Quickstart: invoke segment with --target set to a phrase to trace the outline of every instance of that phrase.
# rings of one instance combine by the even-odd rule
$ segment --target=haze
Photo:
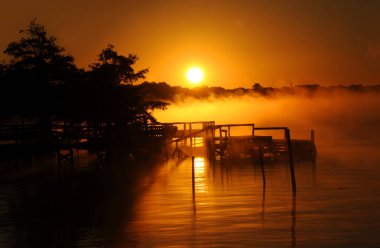
[[[380,105],[380,98],[379,93],[362,93],[346,93],[327,95],[321,94],[311,97],[300,94],[297,96],[284,96],[275,98],[255,97],[250,96],[203,100],[185,99],[184,101],[172,104],[166,111],[157,111],[155,115],[161,122],[188,121],[205,121],[214,120],[219,124],[233,123],[237,124],[246,123],[255,123],[257,127],[270,126],[288,126],[291,130],[294,138],[310,138],[310,129],[315,129],[317,143],[325,147],[333,145],[341,145],[342,143],[357,144],[369,143],[377,145],[380,138],[380,129],[378,123],[380,123],[380,114],[377,110]]]

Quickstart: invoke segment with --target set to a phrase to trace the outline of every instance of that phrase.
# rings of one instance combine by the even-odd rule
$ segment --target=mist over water
[[[312,96],[303,94],[290,96],[268,97],[261,97],[245,96],[202,100],[190,99],[188,98],[176,103],[171,104],[167,110],[163,111],[157,111],[155,115],[159,121],[163,122],[184,121],[205,121],[214,120],[219,124],[254,123],[257,127],[266,126],[286,126],[290,128],[293,136],[299,138],[306,138],[310,137],[310,129],[315,129],[317,142],[325,144],[341,142],[342,140],[358,142],[378,142],[380,134],[380,93],[353,93],[341,92],[334,94],[325,94],[321,93]]]

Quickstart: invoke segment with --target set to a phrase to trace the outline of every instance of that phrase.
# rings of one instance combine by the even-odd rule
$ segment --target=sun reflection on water
[[[196,147],[202,147],[204,146],[203,141],[203,137],[194,137],[193,146]],[[205,160],[201,157],[199,157],[199,159],[203,159],[203,163],[204,161]]]
[[[195,185],[195,189],[196,193],[205,193],[207,192],[206,181],[205,174],[206,176],[205,169],[205,159],[202,157],[195,157],[194,160],[194,169]]]

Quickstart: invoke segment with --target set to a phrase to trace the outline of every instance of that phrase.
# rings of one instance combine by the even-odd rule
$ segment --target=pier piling
[[[261,147],[259,147],[259,152],[260,162],[262,175],[263,185],[264,189],[266,186],[266,182],[265,171],[264,167],[263,152]]]
[[[288,149],[289,163],[291,176],[292,184],[292,192],[295,193],[296,193],[296,182],[294,168],[293,154],[292,149],[291,139],[290,132],[289,128],[287,128],[286,127],[285,132],[287,143]]]

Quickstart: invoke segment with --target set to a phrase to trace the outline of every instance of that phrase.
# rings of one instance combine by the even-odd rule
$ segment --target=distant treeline
[[[187,98],[201,99],[230,97],[243,96],[250,96],[257,97],[261,96],[268,97],[299,95],[308,96],[313,96],[321,94],[333,94],[346,92],[349,93],[370,93],[368,92],[380,93],[380,85],[376,85],[364,86],[360,84],[356,84],[345,86],[341,85],[335,86],[323,86],[316,84],[309,84],[290,86],[286,86],[277,88],[273,87],[265,87],[258,83],[256,83],[250,88],[242,88],[226,89],[222,87],[210,87],[204,86],[191,89],[178,86],[171,86],[165,82],[145,82],[137,86],[142,95],[149,99],[161,100],[171,102],[180,101]]]

